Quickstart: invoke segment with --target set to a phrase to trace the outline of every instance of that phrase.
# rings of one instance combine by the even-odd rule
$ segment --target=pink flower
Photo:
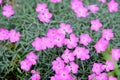
[[[79,18],[83,17],[81,18],[87,18],[85,17],[89,16],[88,9],[87,8],[82,6],[83,7],[80,7],[76,9],[75,10],[76,16]]]
[[[84,45],[85,46],[87,46],[92,40],[92,39],[89,34],[81,34],[80,37],[80,43]]]
[[[92,13],[96,13],[99,9],[98,5],[96,4],[92,4],[94,5],[89,5],[88,8]]]
[[[103,38],[109,41],[111,39],[114,37],[114,33],[113,33],[112,29],[106,29],[102,30],[102,38]]]
[[[11,31],[10,29],[9,36],[10,42],[18,42],[20,39],[20,35],[21,37],[20,32],[16,32],[16,31],[12,29]]]
[[[2,0],[0,0],[0,4],[2,4]]]
[[[114,64],[115,66],[114,62],[107,60],[105,66],[106,71],[109,72],[110,70],[114,70]]]
[[[67,68],[62,68],[64,69],[61,69],[57,75],[58,75],[60,80],[72,80],[72,77],[69,72]]]
[[[97,77],[96,75],[96,80],[108,80],[108,78],[107,73],[103,73],[99,74]]]
[[[58,3],[62,1],[63,0],[50,0],[50,2],[54,3]]]
[[[70,33],[70,39],[65,39],[65,43],[64,41],[65,45],[67,45],[67,48],[71,49],[76,47],[77,46],[78,38],[77,36],[76,38],[76,35],[72,33],[71,35]]]
[[[65,67],[64,61],[59,57],[57,57],[56,60],[55,59],[52,63],[52,68],[56,73],[60,73],[58,72]]]
[[[62,60],[63,59],[65,63],[67,63],[71,61],[74,61],[74,57],[73,53],[72,53],[67,49],[63,52],[62,56]]]
[[[38,3],[36,7],[36,12],[39,12],[40,13],[45,11],[49,9],[47,9],[47,4],[45,3]]]
[[[108,4],[108,10],[110,13],[114,12],[118,12],[118,8],[119,6],[118,2],[115,2],[115,0],[111,0]]]
[[[41,50],[41,44],[40,46],[41,40],[39,37],[36,37],[34,41],[33,40],[32,45],[35,49],[36,50],[38,51]]]
[[[119,80],[115,77],[111,76],[110,75],[108,80]]]
[[[49,23],[51,18],[52,18],[52,13],[51,13],[47,10],[43,11],[45,12],[40,12],[38,15],[38,19],[42,22]]]
[[[98,31],[99,31],[99,30],[102,26],[102,24],[99,19],[95,19],[97,20],[91,20],[91,30]]]
[[[37,61],[38,57],[35,53],[31,52],[30,53],[26,55],[26,59],[28,59],[31,64],[34,65],[36,64],[36,59]]]
[[[54,38],[48,38],[43,42],[47,42],[46,43],[47,48],[54,48],[55,45]]]
[[[26,59],[21,61],[20,60],[20,65],[21,69],[25,71],[29,71],[32,65],[29,61],[30,60]]]
[[[59,27],[58,32],[64,34],[64,36],[67,32],[68,34],[72,33],[72,29],[70,24],[61,23],[60,25],[60,29]]]
[[[112,57],[113,59],[118,61],[120,58],[120,49],[114,48],[116,49],[112,49],[111,54],[112,52]]]
[[[0,40],[5,40],[9,39],[9,31],[8,30],[4,28],[0,28]]]
[[[106,50],[108,46],[109,43],[110,42],[102,38],[94,45],[94,47],[98,53],[100,53]]]
[[[32,75],[30,79],[33,80],[40,80],[40,73],[34,70],[34,74],[33,72]],[[33,70],[32,69],[32,71],[33,71]]]
[[[58,34],[58,29],[52,28],[53,29],[49,28],[47,34],[48,39],[49,38],[53,38],[57,36],[56,35]]]
[[[88,80],[92,80],[96,79],[95,76],[96,78],[96,74],[92,73],[94,74],[92,74],[88,76]]]
[[[98,74],[100,74],[102,71],[103,73],[104,67],[102,63],[94,63],[92,68],[92,72]]]
[[[78,0],[71,0],[71,7],[74,11],[75,10],[80,7],[83,6],[83,5],[82,1]]]
[[[9,18],[15,13],[11,5],[7,5],[3,6],[2,10],[3,8],[3,10],[2,14],[6,17]]]
[[[85,60],[90,58],[89,51],[90,50],[83,47],[76,47],[73,53],[78,59]]]
[[[61,34],[57,34],[55,38],[54,36],[55,39],[54,40],[55,45],[58,47],[62,47],[64,43],[65,37],[65,35]]]
[[[78,64],[74,63],[75,62],[70,62],[70,66],[67,65],[66,67],[69,68],[70,71],[75,74],[78,72],[78,68],[79,68]]]
[[[105,3],[107,1],[105,0],[97,0],[100,2]]]

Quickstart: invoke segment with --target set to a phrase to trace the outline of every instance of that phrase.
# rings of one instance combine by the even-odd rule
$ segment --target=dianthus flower
[[[112,48],[111,54],[112,52],[112,57],[113,59],[118,61],[120,58],[120,49],[114,48],[113,50]]]
[[[15,13],[11,5],[7,5],[3,6],[2,10],[3,8],[3,10],[2,14],[6,17],[9,18]]]
[[[102,73],[96,76],[96,80],[108,80],[108,78],[107,73]]]
[[[111,76],[110,75],[108,80],[119,80],[115,77]]]
[[[98,31],[99,31],[99,30],[102,26],[102,24],[99,19],[94,19],[96,20],[91,20],[91,30]]]
[[[74,61],[74,55],[71,51],[70,53],[70,50],[66,49],[63,53],[62,56],[61,56],[65,63],[67,63],[71,61]]]
[[[20,39],[20,35],[21,37],[20,32],[16,32],[16,30],[12,29],[11,31],[10,29],[9,36],[10,42],[18,42]]]
[[[104,68],[104,65],[101,63],[94,63],[92,68],[92,72],[97,74],[101,74],[99,73],[103,72]]]
[[[8,40],[9,38],[9,31],[8,30],[4,28],[0,28],[0,40]]]
[[[113,33],[112,29],[106,29],[102,30],[102,38],[103,38],[109,41],[111,39],[114,37],[114,33]]]
[[[40,12],[39,13],[46,11],[44,10],[49,10],[47,8],[47,4],[45,3],[38,3],[36,7],[36,12]]]
[[[90,58],[89,51],[90,50],[83,47],[76,47],[74,51],[73,52],[73,53],[77,58],[82,60],[86,60]]]
[[[31,70],[32,75],[30,79],[33,80],[40,80],[40,72],[34,71],[36,70]]]
[[[67,45],[67,48],[71,49],[76,47],[77,46],[78,38],[75,34],[71,33],[73,34],[70,34],[70,39],[65,39],[65,43],[64,41],[65,45]]]
[[[98,5],[96,4],[92,4],[94,5],[89,5],[88,8],[92,13],[96,13],[99,9]]]
[[[80,43],[84,45],[85,46],[87,46],[92,40],[92,39],[89,34],[81,34],[80,37]]]
[[[108,4],[108,10],[110,13],[114,12],[118,12],[119,5],[117,1],[116,3],[115,0],[111,0]]]
[[[105,3],[107,1],[105,0],[97,0],[100,2]]]
[[[36,59],[37,61],[38,57],[35,53],[31,52],[30,53],[26,55],[26,59],[30,61],[29,62],[33,65],[37,64],[36,63]]]
[[[100,53],[106,50],[108,46],[109,41],[106,40],[102,38],[94,45],[94,47],[98,53]]]
[[[110,70],[114,70],[114,64],[115,66],[114,62],[107,60],[104,66],[105,66],[106,71],[109,72]]]

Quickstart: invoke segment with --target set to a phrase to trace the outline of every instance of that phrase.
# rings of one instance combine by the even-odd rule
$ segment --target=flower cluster
[[[10,18],[13,14],[14,15],[15,12],[14,11],[11,5],[5,5],[5,7],[4,5],[2,9],[3,11],[2,12],[3,16],[8,17],[6,18]]]
[[[103,79],[101,80],[116,80],[118,79],[112,76],[108,76],[107,73],[108,72],[114,70],[115,63],[112,61],[107,60],[104,66],[102,63],[94,63],[93,66],[92,71],[93,73],[92,74],[88,76],[88,80],[93,80],[94,79],[99,80]]]
[[[59,3],[63,0],[50,0],[50,2],[55,3]]]
[[[0,40],[4,41],[5,40],[10,40],[10,42],[18,42],[20,39],[20,32],[16,32],[16,30],[12,29],[10,31],[4,28],[0,28]]]
[[[51,18],[52,18],[52,12],[51,14],[48,8],[47,9],[47,4],[45,3],[38,3],[36,7],[36,12],[38,12],[38,16],[37,16],[40,21],[42,22],[49,23]]]
[[[35,53],[31,52],[30,53],[26,55],[26,59],[25,59],[21,61],[20,60],[20,65],[21,69],[23,69],[25,71],[29,71],[32,65],[36,65],[37,64],[36,59],[37,61],[38,57]]]

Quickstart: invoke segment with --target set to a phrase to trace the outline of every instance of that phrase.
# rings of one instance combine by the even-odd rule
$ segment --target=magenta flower
[[[40,13],[45,11],[49,9],[47,9],[47,4],[45,3],[38,3],[36,7],[36,12]]]
[[[61,0],[50,0],[50,2],[54,3],[58,3],[63,1]]]
[[[99,30],[102,26],[102,24],[99,19],[95,19],[97,20],[91,20],[91,30],[98,31],[99,31]]]
[[[71,0],[71,7],[74,11],[75,10],[80,7],[83,6],[83,5],[82,1],[78,0]]]
[[[65,67],[64,61],[59,57],[57,57],[56,60],[55,59],[52,63],[52,68],[56,73],[60,73],[58,72]]]
[[[119,80],[115,77],[111,76],[110,75],[108,80]]]
[[[107,60],[105,65],[104,65],[107,72],[111,71],[109,70],[114,70],[114,65],[115,65],[113,61],[111,61]]]
[[[54,40],[55,45],[58,47],[62,47],[64,43],[65,37],[65,35],[63,34],[57,34]]]
[[[30,79],[33,80],[40,80],[40,73],[34,70],[32,70],[32,75]]]
[[[106,3],[106,0],[98,0],[99,2]]]
[[[38,15],[38,19],[42,22],[49,23],[51,18],[52,18],[52,13],[51,13],[47,10],[43,11],[45,12],[40,12]]]
[[[63,52],[62,56],[61,56],[65,63],[67,63],[71,61],[74,61],[74,54],[72,53],[67,49]]]
[[[92,72],[97,74],[101,74],[99,73],[103,72],[104,68],[104,65],[101,63],[94,63],[92,68]]]
[[[92,73],[94,74],[92,74],[88,76],[88,80],[92,80],[96,79],[95,76],[96,78],[96,74]]]
[[[96,4],[92,4],[94,5],[89,5],[88,8],[92,13],[96,13],[99,9],[98,5]]]
[[[5,5],[5,7],[4,5],[2,9],[3,9],[2,15],[3,13],[3,17],[4,16],[8,18],[9,18],[15,13],[11,5]]]
[[[110,13],[114,12],[118,12],[119,5],[117,1],[116,3],[115,0],[111,0],[108,4],[108,10]]]
[[[109,41],[111,39],[114,37],[114,33],[113,33],[112,29],[106,29],[102,30],[102,38],[103,38]]]
[[[103,73],[99,74],[97,77],[96,75],[96,80],[108,80],[108,78],[107,73]]]
[[[89,34],[81,34],[80,37],[80,43],[84,45],[85,46],[87,46],[92,40],[92,39]]]
[[[77,46],[78,38],[75,34],[71,33],[73,34],[70,34],[70,39],[65,39],[65,43],[64,41],[65,45],[67,45],[67,48],[71,49],[76,47]]]
[[[58,75],[60,80],[72,80],[72,76],[70,74],[68,69],[64,68],[62,69],[61,69],[57,75]]]
[[[29,71],[32,65],[29,61],[30,60],[26,59],[21,61],[20,60],[20,65],[21,69],[25,71]]]
[[[0,4],[2,4],[2,0],[0,0]]]
[[[77,58],[82,60],[86,60],[90,58],[89,51],[90,50],[83,47],[76,47],[74,51],[73,52],[73,53]]]
[[[118,61],[120,58],[120,49],[114,48],[116,49],[112,49],[111,54],[112,52],[112,57],[113,59]]]
[[[49,28],[47,34],[48,39],[49,38],[53,38],[57,36],[56,35],[58,34],[58,29],[52,28],[53,29]]]
[[[35,49],[36,50],[38,51],[41,50],[41,45],[40,45],[41,43],[41,39],[38,37],[36,37],[34,41],[33,40],[32,45]]]
[[[4,28],[0,28],[0,40],[5,40],[9,39],[9,31],[8,30]]]
[[[74,62],[70,62],[70,63],[69,67],[68,65],[66,66],[72,73],[76,74],[78,72],[78,68],[79,68],[78,64],[77,64]]]
[[[94,45],[94,47],[98,53],[100,53],[106,50],[108,46],[109,43],[110,42],[102,38]]]
[[[72,33],[72,29],[70,24],[61,23],[60,25],[60,29],[59,27],[58,32],[64,34],[64,36],[67,32],[68,34]]]
[[[54,38],[45,38],[47,39],[43,42],[46,42],[46,47],[49,48],[54,48],[55,45]]]
[[[10,29],[9,36],[10,42],[18,42],[20,39],[20,35],[21,37],[20,32],[16,32],[13,28],[11,31]]]
[[[76,9],[75,10],[76,16],[79,18],[83,17],[81,18],[87,18],[85,17],[89,16],[88,9],[86,7],[82,6],[83,7],[80,7]]]
[[[36,64],[36,59],[37,61],[38,57],[35,53],[31,52],[30,53],[26,55],[26,59],[28,59],[31,64],[34,65]]]

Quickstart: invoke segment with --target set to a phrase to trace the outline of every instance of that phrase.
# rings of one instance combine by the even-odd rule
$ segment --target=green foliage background
[[[83,33],[89,33],[92,37],[93,41],[87,48],[91,49],[90,53],[91,57],[90,59],[85,61],[77,60],[76,61],[79,65],[80,66],[78,74],[77,73],[78,80],[87,80],[87,76],[91,73],[91,68],[93,63],[96,62],[104,62],[101,55],[97,53],[93,47],[96,42],[100,39],[102,29],[112,28],[114,32],[115,35],[113,39],[111,40],[109,45],[114,48],[120,48],[120,8],[119,6],[119,11],[116,13],[109,13],[107,8],[107,4],[105,3],[106,4],[101,3],[96,0],[83,0],[85,6],[87,6],[91,4],[97,4],[100,8],[100,10],[95,14],[90,14],[90,16],[86,18],[77,18],[72,10],[71,11],[70,4],[70,0],[63,0],[61,3],[55,4],[49,2],[51,1],[47,0],[16,0],[15,4],[14,5],[15,15],[8,19],[3,16],[2,15],[2,7],[1,5],[0,12],[0,27],[3,27],[9,29],[15,29],[21,33],[21,38],[19,42],[17,43],[11,43],[8,41],[0,41],[0,78],[4,80],[29,80],[30,76],[31,76],[30,72],[24,72],[24,71],[20,69],[19,62],[25,58],[25,55],[31,51],[33,51],[39,55],[39,59],[36,61],[39,63],[31,68],[41,72],[41,80],[49,80],[50,76],[54,75],[54,73],[51,68],[52,67],[51,62],[58,56],[60,56],[65,49],[65,47],[61,48],[48,49],[45,51],[35,51],[31,44],[35,38],[36,36],[42,37],[46,35],[48,29],[51,28],[58,28],[60,23],[63,22],[71,24],[74,32],[78,37]],[[50,23],[48,24],[40,22],[37,17],[37,13],[35,11],[36,6],[38,2],[43,2],[47,3],[49,9],[53,16]],[[103,27],[99,30],[101,31],[95,32],[90,30],[90,20],[97,19],[95,18],[99,18],[103,24]],[[120,0],[116,0],[116,1],[120,3]],[[120,80],[120,76],[119,75],[119,80]]]

